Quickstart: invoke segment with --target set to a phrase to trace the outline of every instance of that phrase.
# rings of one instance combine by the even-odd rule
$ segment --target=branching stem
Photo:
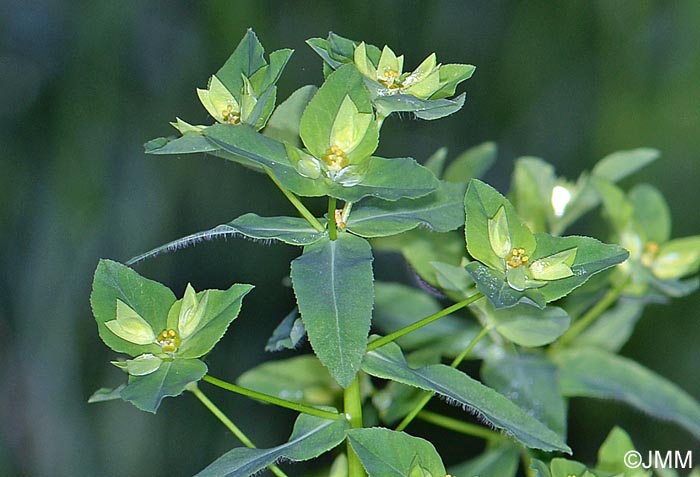
[[[263,168],[273,182],[280,190],[301,215],[304,219],[305,218],[314,229],[319,232],[323,232],[325,228],[318,220],[304,205],[297,196],[282,185],[269,168],[265,167]]]

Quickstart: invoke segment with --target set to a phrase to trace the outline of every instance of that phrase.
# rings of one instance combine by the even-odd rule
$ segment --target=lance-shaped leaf
[[[444,173],[443,179],[447,181],[454,182],[468,183],[473,178],[479,178],[494,164],[497,154],[497,147],[495,143],[491,142],[488,142],[475,146],[463,152],[449,164]]]
[[[254,240],[271,241],[278,241],[292,245],[302,246],[311,244],[321,239],[326,232],[320,232],[313,228],[305,219],[293,217],[261,217],[252,213],[241,216],[226,224],[219,225],[211,229],[195,233],[167,243],[130,259],[126,264],[132,264],[165,253],[184,248],[202,241],[223,237],[236,236],[243,236]],[[320,219],[321,224],[325,224],[325,219]]]
[[[441,182],[438,189],[426,196],[416,199],[403,199],[392,202],[376,199],[367,199],[359,203],[353,208],[346,225],[347,229],[355,234],[369,238],[393,235],[421,226],[436,232],[446,232],[457,228],[464,224],[463,201],[465,190],[464,184],[457,184]]]
[[[409,477],[429,475],[436,477],[443,477],[445,473],[445,468],[439,455],[431,443],[423,439],[411,436],[405,433],[383,428],[365,428],[363,429],[352,429],[347,432],[350,444],[360,459],[369,476],[384,477]],[[416,470],[430,472],[425,474]]]
[[[337,240],[324,239],[304,248],[303,254],[292,262],[291,277],[300,313],[315,353],[341,386],[347,387],[353,379],[359,368],[364,354],[371,320],[373,301],[373,288],[372,255],[369,243],[363,239],[346,233],[339,233]]]
[[[345,432],[349,428],[349,424],[346,420],[341,418],[333,421],[306,415],[300,415],[296,422],[288,442],[272,448],[264,449],[236,448],[224,454],[196,475],[196,477],[248,477],[283,459],[293,461],[303,461],[312,459],[334,448],[345,439]]]
[[[474,308],[475,312],[480,313],[483,318],[482,322],[490,325],[501,335],[516,344],[527,347],[536,347],[548,344],[556,340],[570,327],[570,317],[564,309],[553,306],[548,306],[543,309],[527,304],[517,304],[511,307],[503,308],[497,308],[490,302],[480,301]]]
[[[669,420],[686,429],[697,437],[700,437],[700,404],[690,395],[674,384],[631,360],[600,350],[583,348],[564,350],[554,355],[560,370],[560,390],[566,397],[591,397],[618,400],[661,419]]]
[[[549,451],[553,450],[570,452],[569,448],[560,436],[495,390],[484,385],[455,368],[440,364],[414,369],[408,366],[397,344],[391,343],[367,353],[362,367],[364,371],[373,376],[388,379],[436,393],[459,405],[475,413],[495,427],[504,431],[526,446]]]
[[[163,398],[177,396],[183,392],[188,384],[199,381],[207,372],[207,366],[201,361],[197,359],[177,359],[164,361],[156,371],[143,376],[130,376],[127,386],[120,391],[121,398],[132,403],[138,408],[144,411],[155,413],[160,405]]]
[[[582,333],[575,338],[574,343],[580,345],[599,348],[614,352],[618,352],[631,336],[637,323],[642,315],[645,305],[643,301],[638,299],[621,297],[616,303],[604,313]]]
[[[220,149],[217,145],[208,140],[205,136],[197,133],[188,133],[178,137],[174,137],[166,138],[162,137],[151,140],[144,144],[144,149],[147,154],[165,155],[169,155],[201,153],[208,153],[216,151]]]
[[[499,256],[507,248],[523,248],[527,254],[531,254],[535,249],[535,240],[534,236],[518,216],[515,210],[508,200],[490,186],[474,178],[470,183],[465,198],[466,220],[465,233],[468,252],[476,259],[495,270],[505,270],[505,256]],[[506,232],[495,236],[493,231]],[[504,247],[507,237],[508,247]]]
[[[209,290],[196,294],[200,303],[204,303],[206,297],[206,305],[196,327],[189,336],[184,338],[177,351],[177,356],[183,358],[198,358],[208,353],[224,335],[229,325],[238,315],[240,311],[243,297],[251,291],[254,286],[245,284],[235,284],[227,290]],[[168,314],[167,329],[178,329],[178,320],[184,299],[176,301],[172,306]]]
[[[566,437],[567,404],[559,391],[556,367],[542,354],[508,354],[500,352],[493,352],[486,355],[481,371],[481,375],[485,383],[510,399],[561,436]]]
[[[520,459],[520,453],[519,448],[508,441],[495,447],[488,449],[479,456],[464,463],[455,466],[448,469],[449,475],[468,476],[491,477],[515,477],[518,467]]]
[[[338,386],[328,372],[314,355],[303,355],[282,360],[265,362],[245,372],[237,379],[237,383],[241,386],[284,399],[316,405],[332,405],[342,393],[342,389]]]
[[[91,303],[101,339],[113,350],[135,356],[145,353],[161,353],[161,348],[154,342],[149,345],[138,344],[119,337],[104,324],[117,319],[118,301],[125,305],[134,312],[150,326],[154,333],[158,333],[166,327],[167,312],[175,301],[175,297],[169,289],[160,283],[144,278],[132,269],[111,260],[100,260],[94,276]]]
[[[626,177],[656,160],[660,155],[659,151],[651,148],[640,148],[632,150],[618,151],[610,154],[599,161],[593,168],[592,173],[595,176],[612,182],[616,182]]]

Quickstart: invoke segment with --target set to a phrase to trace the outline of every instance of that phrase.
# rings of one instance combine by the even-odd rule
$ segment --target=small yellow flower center
[[[525,254],[525,250],[522,248],[514,248],[510,254],[506,258],[506,262],[509,267],[516,268],[522,266],[527,266],[529,261],[529,256]]]
[[[226,110],[222,111],[222,115],[224,119],[224,122],[235,125],[240,124],[241,120],[240,113],[234,110],[233,105],[228,105]]]
[[[388,68],[386,68],[378,79],[379,84],[380,83],[389,89],[398,89],[402,87],[402,82],[398,80],[399,75],[397,71]]]
[[[642,264],[648,267],[651,266],[658,253],[660,248],[658,244],[653,241],[649,241],[645,246],[642,254],[641,259]]]
[[[341,149],[337,146],[333,145],[326,153],[322,158],[322,159],[326,164],[331,171],[335,172],[339,171],[348,165],[348,161],[346,153]]]
[[[157,338],[157,342],[158,344],[164,352],[175,352],[179,347],[181,343],[180,337],[176,331],[172,329],[168,329],[162,331]]]

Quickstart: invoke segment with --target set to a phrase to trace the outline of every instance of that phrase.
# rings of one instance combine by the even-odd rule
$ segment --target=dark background
[[[435,50],[441,62],[463,62],[477,65],[476,75],[466,83],[467,105],[458,114],[433,123],[390,119],[383,128],[381,155],[412,155],[421,161],[444,144],[454,153],[489,139],[500,144],[499,162],[485,179],[505,191],[515,157],[535,154],[553,163],[561,175],[573,178],[611,151],[644,146],[660,148],[664,157],[623,185],[651,181],[667,195],[674,217],[674,237],[700,232],[697,204],[700,175],[700,3],[692,0],[675,2],[549,1],[345,1],[340,2],[218,1],[4,0],[0,5],[0,247],[0,475],[73,476],[191,475],[237,442],[190,396],[166,400],[155,417],[122,402],[88,405],[86,399],[97,387],[118,385],[124,376],[107,362],[117,357],[99,341],[88,303],[92,273],[100,256],[122,261],[169,240],[228,221],[250,210],[265,215],[294,213],[279,192],[263,177],[218,159],[201,157],[146,157],[141,150],[143,141],[174,132],[167,123],[177,115],[196,124],[208,120],[194,93],[225,60],[250,25],[269,51],[289,46],[297,50],[279,85],[280,99],[305,83],[321,83],[320,61],[303,41],[330,31],[404,52],[409,69]],[[228,337],[208,358],[212,374],[232,380],[258,361],[274,358],[261,351],[268,334],[292,305],[293,295],[283,282],[297,249],[229,239],[162,256],[137,267],[140,273],[163,282],[180,294],[188,280],[198,289],[248,282],[258,285]],[[651,306],[624,352],[700,397],[698,294],[665,307]],[[684,431],[613,403],[576,399],[571,403],[570,442],[580,459],[589,460],[614,422],[625,426],[641,449],[698,449],[697,442]],[[260,446],[280,443],[289,434],[291,414],[213,390],[208,392]],[[481,443],[439,431],[431,436],[449,464],[480,451]],[[603,239],[606,231],[591,213],[589,229]],[[418,425],[412,431],[428,435],[435,430]]]

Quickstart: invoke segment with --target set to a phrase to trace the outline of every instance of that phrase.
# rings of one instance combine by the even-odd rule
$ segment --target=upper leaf
[[[335,241],[326,238],[304,248],[303,254],[292,262],[291,277],[300,313],[310,341],[315,353],[341,386],[348,387],[358,370],[364,354],[370,326],[374,294],[373,289],[372,254],[368,241],[346,233],[340,233]]]
[[[442,364],[413,369],[408,366],[397,344],[391,343],[367,353],[362,370],[373,376],[396,381],[439,394],[475,413],[495,427],[504,430],[526,446],[546,450],[554,450],[570,452],[569,448],[557,434],[506,398],[494,390],[482,384],[456,369]]]

